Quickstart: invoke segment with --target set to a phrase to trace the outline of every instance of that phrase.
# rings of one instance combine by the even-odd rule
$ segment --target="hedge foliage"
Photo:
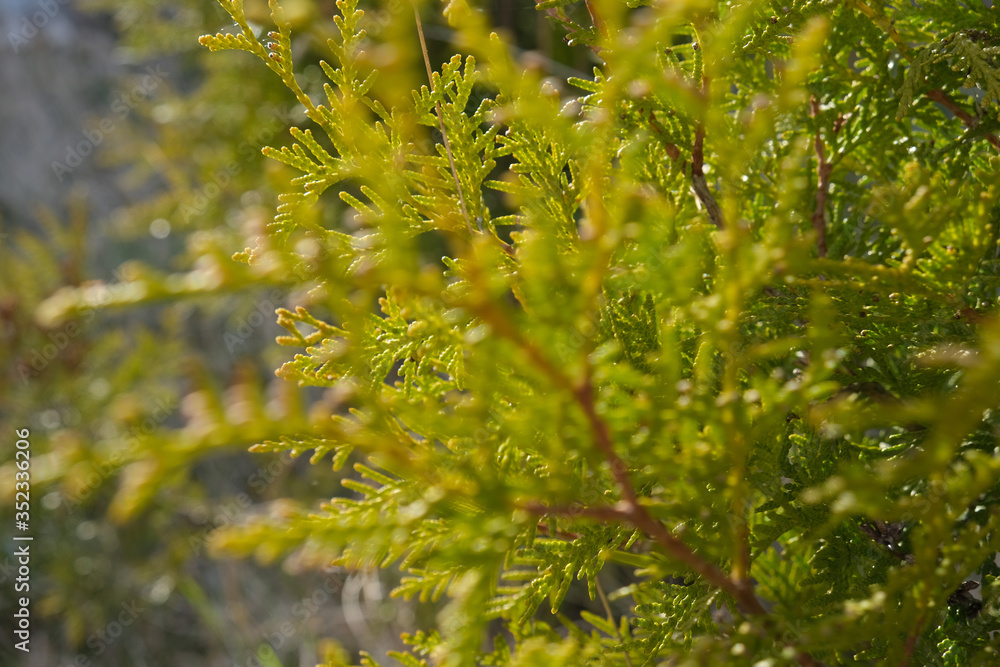
[[[323,86],[303,84],[291,20],[274,0],[268,29],[248,20],[239,0],[219,0],[236,25],[200,40],[209,49],[245,51],[260,58],[305,111],[307,121],[265,154],[297,170],[271,223],[234,261],[202,238],[195,270],[184,275],[137,271],[118,305],[220,293],[252,286],[293,290],[277,316],[288,352],[278,376],[322,392],[313,405],[240,397],[259,452],[312,453],[312,462],[354,467],[343,492],[319,508],[289,502],[213,537],[217,553],[353,568],[398,568],[404,576],[394,595],[441,602],[436,618],[407,637],[412,652],[394,654],[403,665],[967,665],[996,663],[1000,628],[1000,449],[1000,326],[994,314],[1000,291],[1000,11],[985,2],[882,3],[878,0],[674,1],[549,0],[536,6],[593,54],[593,72],[559,79],[490,29],[485,12],[461,0],[443,5],[457,54],[439,66],[430,60],[420,20],[438,9],[390,3],[374,24],[354,0],[340,0]],[[41,310],[50,321],[81,311],[91,295],[85,287],[58,293]],[[123,517],[142,506],[151,477],[128,479],[116,507]],[[205,400],[194,412],[201,421],[222,420],[225,406]],[[327,665],[347,664],[348,657],[331,645]]]

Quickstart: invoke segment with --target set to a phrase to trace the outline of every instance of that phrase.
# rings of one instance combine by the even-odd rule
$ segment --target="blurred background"
[[[196,40],[232,26],[232,19],[212,0],[0,0],[0,373],[0,591],[0,666],[315,665],[325,640],[334,639],[352,656],[364,647],[376,657],[402,646],[398,635],[433,617],[435,607],[391,598],[392,574],[347,571],[294,560],[269,564],[215,560],[205,550],[213,530],[290,501],[312,506],[343,492],[329,463],[247,451],[251,445],[287,433],[296,416],[321,407],[320,397],[275,377],[274,370],[292,354],[276,345],[275,308],[296,303],[295,295],[272,285],[248,284],[199,299],[137,299],[135,308],[105,308],[141,272],[180,273],[215,262],[227,268],[232,254],[254,244],[275,211],[278,193],[296,173],[260,155],[262,146],[288,144],[288,127],[306,120],[283,84],[249,53],[209,53]],[[587,76],[594,59],[587,49],[569,47],[529,0],[495,0],[485,8],[527,67],[542,68],[555,77]],[[11,621],[15,608],[14,441],[18,429],[29,429],[31,446],[31,653],[15,650]],[[301,83],[310,94],[322,88],[318,59],[330,56],[324,42],[335,33],[333,0],[283,0],[293,26]],[[39,323],[37,306],[62,288],[89,285],[104,284],[78,318],[54,325]],[[406,31],[416,40],[409,2],[365,3],[370,40]],[[454,52],[436,6],[423,11],[433,62],[442,62]],[[265,31],[271,29],[265,0],[246,0],[247,16]],[[337,220],[344,213],[334,202],[318,214]]]

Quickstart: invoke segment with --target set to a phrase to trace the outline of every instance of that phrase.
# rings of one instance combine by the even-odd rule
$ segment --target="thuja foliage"
[[[517,58],[478,8],[453,0],[442,8],[459,54],[437,67],[428,56],[418,18],[402,3],[382,11],[378,40],[357,0],[340,0],[322,91],[299,83],[295,36],[279,2],[271,1],[270,29],[248,21],[239,0],[219,0],[236,25],[201,40],[206,47],[256,54],[302,106],[310,122],[266,154],[298,170],[265,234],[228,264],[215,251],[188,276],[142,275],[124,301],[214,293],[249,284],[294,287],[288,308],[277,311],[289,355],[278,376],[323,390],[323,398],[255,451],[312,453],[313,462],[355,467],[344,492],[320,508],[283,504],[277,512],[215,536],[218,552],[355,568],[398,568],[404,576],[394,595],[440,602],[436,616],[406,639],[412,650],[394,655],[404,665],[565,665],[996,664],[1000,638],[1000,452],[997,448],[1000,355],[998,226],[1000,222],[1000,12],[982,1],[884,4],[878,0],[544,2],[537,5],[570,41],[593,52],[593,73],[557,81],[536,60]],[[88,296],[81,290],[51,299],[42,315],[74,312]],[[601,574],[614,570],[630,582],[605,591]],[[595,602],[583,611],[565,601],[574,589]],[[348,660],[331,648],[328,665]]]

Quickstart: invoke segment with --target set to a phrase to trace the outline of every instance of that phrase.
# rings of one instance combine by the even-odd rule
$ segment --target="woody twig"
[[[822,137],[821,130],[817,128],[814,144],[817,160],[817,179],[816,206],[811,218],[812,224],[817,236],[817,251],[820,258],[826,257],[827,253],[826,216],[826,206],[829,192],[830,178],[832,166],[826,159],[824,143]],[[814,118],[819,114],[819,101],[815,96],[810,99],[810,115]],[[835,127],[835,132],[840,127]]]

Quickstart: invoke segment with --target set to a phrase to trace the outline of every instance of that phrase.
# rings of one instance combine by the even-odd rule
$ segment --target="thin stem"
[[[463,192],[450,145],[449,139],[446,130],[440,101],[435,101],[436,113],[443,142],[449,162],[450,168],[456,188],[462,213],[469,233],[472,234],[472,227]],[[433,95],[434,91],[434,85],[433,74],[426,45],[422,24],[416,5],[414,4],[413,8],[419,40],[430,88]]]
[[[590,422],[598,448],[603,452],[624,499],[615,511],[622,518],[643,531],[663,546],[668,553],[690,567],[718,587],[731,594],[746,612],[752,614],[763,614],[767,612],[754,593],[752,585],[747,581],[734,581],[715,565],[701,558],[686,544],[675,536],[638,501],[637,495],[631,483],[626,464],[615,452],[608,425],[597,413],[594,401],[591,380],[588,376],[583,385],[575,393],[575,397]]]
[[[736,581],[727,576],[718,566],[700,557],[686,544],[674,535],[639,502],[637,494],[630,480],[626,463],[616,454],[608,425],[597,412],[589,370],[581,385],[574,388],[572,380],[550,362],[538,348],[522,337],[496,308],[481,307],[477,311],[498,333],[519,346],[539,369],[562,388],[569,388],[587,418],[594,436],[596,445],[606,460],[623,499],[614,507],[603,506],[599,507],[577,506],[559,508],[531,502],[521,508],[540,516],[556,514],[579,517],[583,516],[603,522],[626,522],[643,531],[657,542],[672,556],[736,599],[740,607],[748,614],[762,615],[767,612],[754,593],[752,583],[747,580]]]
[[[960,107],[943,91],[939,89],[935,89],[925,93],[928,98],[940,104],[950,111],[954,116],[958,118],[968,127],[974,127],[978,124],[978,120],[973,117]],[[1000,138],[991,133],[986,133],[985,138],[996,150],[1000,151]]]
[[[710,189],[704,174],[704,147],[705,129],[703,121],[698,121],[696,128],[691,160],[691,176],[693,189],[707,211],[710,218],[717,228],[723,229],[725,225],[723,214]],[[706,113],[710,105],[709,77],[702,72],[700,97],[704,101]],[[696,31],[696,41],[692,48],[700,49],[701,39]]]
[[[691,170],[692,189],[698,199],[705,207],[714,224],[721,229],[724,225],[723,214],[710,189],[704,174],[704,155],[703,151],[704,139],[704,128],[700,123],[696,130],[695,141],[692,149]],[[663,144],[669,158],[676,163],[681,156],[679,148],[667,138],[666,132],[656,119],[653,111],[649,111],[648,119],[651,128],[663,138]]]
[[[624,499],[613,506],[588,506],[577,504],[566,506],[551,506],[535,501],[518,505],[520,509],[540,517],[549,516],[564,516],[574,518],[588,518],[600,522],[629,524],[644,532],[659,544],[670,557],[684,564],[712,585],[733,597],[744,614],[764,617],[768,612],[756,595],[753,583],[750,579],[729,577],[720,567],[698,555],[694,550],[668,530],[666,526],[642,505],[630,480],[626,464],[616,453],[608,425],[597,412],[589,369],[582,384],[574,390],[572,380],[546,358],[539,348],[523,337],[514,329],[499,310],[481,305],[477,310],[482,317],[493,326],[495,331],[520,347],[540,370],[551,378],[558,387],[570,389],[590,424],[598,448],[603,454]],[[798,652],[797,661],[805,667],[817,667],[821,664],[805,652]]]
[[[538,347],[529,340],[523,337],[510,322],[502,309],[492,302],[472,302],[466,306],[480,317],[500,335],[517,345],[529,358],[536,368],[541,371],[561,389],[573,391],[574,385],[573,381],[557,367],[551,363]],[[482,280],[479,274],[470,275],[474,282]]]
[[[607,619],[614,629],[616,638],[621,646],[624,642],[624,640],[616,622],[608,600],[598,577],[595,575],[595,582],[597,591],[606,615]],[[623,650],[623,654],[628,667],[632,667],[632,663],[627,650]]]
[[[637,496],[631,484],[626,464],[616,453],[607,423],[597,413],[593,398],[593,391],[591,379],[589,373],[583,383],[573,394],[585,414],[594,433],[596,444],[604,456],[619,487],[625,502],[630,505],[637,505]]]
[[[537,524],[537,529],[547,535],[570,541],[580,539],[581,534],[563,530],[553,529],[545,522],[539,521]],[[536,514],[538,512],[531,512]]]
[[[696,129],[691,162],[691,177],[693,190],[706,209],[711,220],[720,229],[725,228],[723,214],[709,187],[703,171],[704,161],[703,147],[705,134],[704,126],[700,122]]]
[[[602,37],[607,38],[608,34],[606,25],[599,11],[595,0],[585,0],[585,4],[592,20],[594,26]]]
[[[817,181],[816,204],[815,210],[811,217],[812,223],[817,235],[817,251],[820,258],[827,257],[827,242],[825,213],[829,191],[830,177],[832,170],[832,165],[826,160],[824,143],[821,136],[821,131],[817,129],[814,143],[817,160]],[[814,96],[810,102],[810,113],[815,118],[819,111],[819,102]]]
[[[605,523],[618,522],[628,523],[645,532],[663,547],[670,556],[686,565],[703,577],[711,584],[732,596],[746,613],[752,615],[765,615],[766,610],[756,596],[750,582],[737,582],[729,578],[722,569],[697,555],[689,546],[669,532],[661,522],[652,516],[644,506],[623,501],[615,506],[547,506],[540,503],[529,503],[519,506],[524,510],[540,516],[560,515],[575,518],[587,518]]]
[[[654,131],[658,134],[664,137],[663,142],[666,151],[671,161],[676,162],[680,157],[680,151],[676,145],[666,139],[666,132],[656,119],[653,110],[650,110],[648,116],[649,122]]]
[[[717,228],[723,229],[725,225],[723,213],[710,188],[704,173],[704,147],[705,131],[703,122],[697,121],[694,140],[691,152],[691,177],[692,190],[698,200],[705,208],[710,218]],[[676,163],[680,156],[680,152],[677,146],[668,139],[666,132],[656,119],[654,111],[650,110],[648,116],[650,127],[661,136],[665,149],[669,158]],[[710,103],[709,90],[709,78],[703,73],[701,77],[700,88],[695,90],[696,94],[703,101],[706,111]],[[693,48],[699,49],[700,39],[696,31],[696,41]]]
[[[900,664],[900,667],[909,667],[917,642],[922,632],[926,616],[925,610],[918,619],[911,633],[907,638],[904,648],[904,654],[903,659]]]

